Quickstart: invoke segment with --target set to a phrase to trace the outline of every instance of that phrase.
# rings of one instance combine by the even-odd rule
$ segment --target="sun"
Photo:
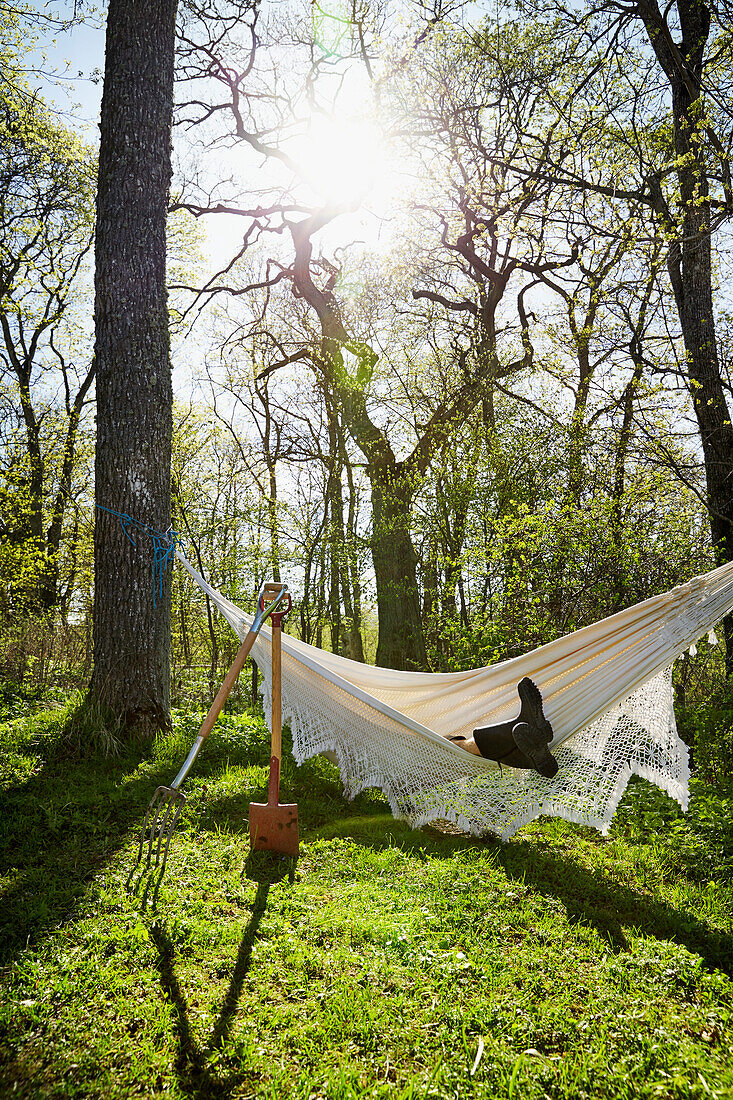
[[[365,201],[384,200],[395,170],[389,159],[384,135],[374,120],[356,115],[340,117],[324,114],[313,114],[305,131],[294,141],[293,158],[302,182],[317,200],[327,204],[357,208]]]

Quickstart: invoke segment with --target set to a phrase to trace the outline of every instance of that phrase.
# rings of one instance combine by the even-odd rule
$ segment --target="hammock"
[[[597,827],[605,834],[632,773],[648,779],[688,808],[688,749],[678,737],[673,708],[672,663],[733,608],[733,562],[519,657],[486,668],[455,673],[404,672],[365,665],[316,648],[283,633],[282,641],[282,718],[290,724],[296,762],[324,752],[338,763],[347,797],[352,798],[368,786],[382,789],[394,814],[416,827],[443,819],[476,836],[491,831],[505,839],[542,813]],[[474,728],[510,719],[518,710],[517,682],[530,675],[542,692],[545,713],[556,734],[550,747],[559,765],[558,775],[549,780],[532,771],[519,771],[470,754],[447,739],[460,733],[470,739]],[[177,549],[176,556],[242,639],[252,618],[210,586]],[[270,719],[270,631],[264,628],[251,653],[262,672],[265,713]]]

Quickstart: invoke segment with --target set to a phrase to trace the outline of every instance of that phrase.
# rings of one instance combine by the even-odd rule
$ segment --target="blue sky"
[[[101,76],[104,64],[104,28],[100,16],[96,26],[89,23],[55,35],[30,53],[30,63],[49,75],[31,76],[31,83],[38,88],[46,101],[61,113],[66,124],[78,129],[87,140],[96,141],[102,90]]]

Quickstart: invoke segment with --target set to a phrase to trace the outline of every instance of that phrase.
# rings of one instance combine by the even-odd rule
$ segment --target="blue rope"
[[[184,545],[182,537],[171,527],[164,533],[157,530],[125,513],[121,513],[113,509],[97,504],[95,507],[119,518],[122,529],[133,547],[138,546],[130,530],[137,530],[151,539],[153,543],[153,567],[154,571],[153,606],[156,607],[156,592],[159,599],[163,597],[163,590],[164,578],[169,563],[172,563],[176,549]]]

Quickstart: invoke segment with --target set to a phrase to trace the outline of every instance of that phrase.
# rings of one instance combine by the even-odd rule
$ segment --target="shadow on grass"
[[[266,907],[271,885],[288,875],[292,882],[295,862],[274,856],[270,853],[251,853],[247,861],[245,872],[249,878],[258,883],[250,918],[242,936],[230,981],[208,1043],[204,1046],[197,1044],[192,1033],[187,1002],[174,970],[175,952],[169,935],[158,922],[151,926],[151,937],[157,949],[161,986],[172,1008],[177,1044],[177,1051],[174,1068],[182,1094],[194,1100],[221,1097],[226,1098],[246,1083],[255,1096],[259,1079],[257,1074],[247,1075],[246,1070],[222,1079],[207,1066],[207,1058],[225,1044],[231,1032],[245,979],[250,969],[253,948]]]
[[[150,751],[127,749],[119,757],[78,759],[60,755],[59,731],[29,740],[20,753],[43,758],[36,772],[0,793],[0,874],[5,882],[0,888],[0,965],[5,965],[52,927],[73,919],[92,878],[117,856],[140,827],[155,789],[175,775],[198,726],[194,719],[190,729],[177,732],[183,743],[178,757],[164,756],[151,767]],[[197,765],[198,779],[216,778],[228,763],[230,755],[242,766],[253,766],[269,760],[267,731],[255,728],[247,745],[237,744],[231,752],[224,736]],[[240,794],[226,824],[233,831],[246,831],[247,800]],[[200,810],[203,819],[211,819],[211,809],[204,804]],[[215,816],[214,828],[221,828],[221,817]],[[196,828],[206,827],[204,820]]]
[[[563,903],[570,921],[590,924],[618,951],[625,951],[629,947],[625,930],[638,930],[657,939],[676,942],[701,957],[707,968],[718,968],[733,977],[733,936],[710,928],[705,922],[688,911],[620,883],[598,868],[591,869],[564,854],[556,855],[540,850],[526,840],[509,844],[500,855],[500,863],[509,877],[522,881],[543,896],[554,897]]]
[[[54,757],[56,745],[51,738],[44,746],[49,755],[36,772],[0,794],[0,873],[5,883],[0,888],[0,965],[5,965],[54,926],[73,919],[93,877],[118,855],[141,825],[155,788],[168,781],[180,765],[164,758],[153,768],[149,764],[136,775],[141,762],[140,752],[128,751],[118,758],[78,760]],[[263,769],[262,788],[244,789],[225,799],[204,798],[196,809],[196,829],[246,833],[248,803],[266,793],[267,779]],[[231,753],[225,737],[197,765],[197,779],[217,778],[231,757],[238,766],[257,767],[269,761],[269,737],[264,730],[254,730],[249,744],[236,746]],[[305,770],[314,787],[309,796],[316,817],[331,816],[344,811],[337,780],[331,774],[314,765]],[[142,907],[154,909],[161,876],[146,878]]]
[[[156,786],[171,778],[170,760],[136,775],[138,757],[127,756],[113,761],[47,762],[40,771],[4,795],[0,807],[0,869],[9,882],[0,896],[0,964],[6,963],[48,928],[73,917],[91,879],[126,845],[131,831],[140,824]],[[712,929],[694,914],[614,880],[603,868],[590,869],[566,853],[553,854],[524,839],[504,844],[493,838],[478,839],[432,829],[414,830],[392,818],[384,799],[367,792],[348,804],[343,798],[337,770],[317,759],[287,773],[285,792],[299,802],[304,839],[342,837],[364,846],[382,849],[394,847],[425,859],[448,859],[468,850],[491,851],[509,878],[524,881],[540,894],[561,900],[571,920],[593,926],[618,952],[628,948],[627,930],[638,929],[657,938],[678,942],[702,957],[706,965],[733,974],[733,936]],[[195,828],[246,832],[247,802],[263,798],[267,782],[263,771],[262,785],[222,797],[203,800]],[[218,756],[202,762],[198,777],[216,776],[224,765],[225,744]],[[265,756],[265,737],[261,745],[248,746],[236,763],[250,766]]]
[[[638,930],[657,939],[676,942],[701,957],[706,967],[719,969],[733,977],[733,936],[714,929],[692,913],[620,883],[600,868],[589,868],[564,852],[553,855],[527,840],[516,840],[506,843],[494,837],[477,838],[443,833],[429,826],[421,830],[411,830],[403,822],[387,821],[384,814],[381,821],[382,836],[378,835],[379,819],[344,821],[319,830],[317,835],[350,837],[361,845],[377,849],[397,847],[409,854],[424,854],[426,858],[446,858],[471,849],[496,853],[496,863],[511,880],[523,882],[542,896],[555,898],[564,905],[569,921],[592,926],[618,953],[629,949],[627,930]]]
[[[141,822],[155,787],[170,775],[170,763],[163,763],[154,771],[135,776],[140,757],[128,755],[112,760],[75,762],[48,760],[35,775],[0,796],[0,872],[8,882],[0,894],[0,964],[6,963],[51,927],[73,917],[91,879],[124,847],[132,830]]]

